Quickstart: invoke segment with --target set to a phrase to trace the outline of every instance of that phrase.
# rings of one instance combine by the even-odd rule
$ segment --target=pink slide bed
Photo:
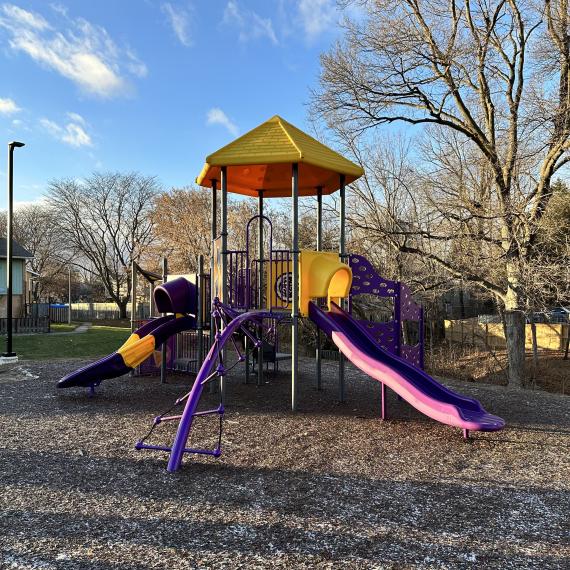
[[[323,311],[312,302],[309,309],[310,317],[333,341],[346,358],[368,375],[390,388],[419,411],[436,421],[463,429],[466,437],[469,430],[488,431],[498,431],[506,425],[503,419],[487,412],[477,400],[459,394],[447,388],[435,380],[425,372],[400,358],[385,351],[352,316],[332,302],[330,311]]]

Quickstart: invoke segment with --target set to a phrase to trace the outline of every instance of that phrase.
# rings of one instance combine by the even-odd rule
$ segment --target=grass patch
[[[92,358],[106,355],[115,351],[128,337],[131,329],[102,326],[94,326],[85,333],[75,334],[50,336],[49,334],[24,336],[17,336],[13,337],[14,348],[20,358],[24,359],[39,360],[63,358]]]
[[[51,322],[50,327],[51,332],[70,332],[74,330],[79,324],[80,323],[73,323],[70,325],[66,323],[52,323]]]

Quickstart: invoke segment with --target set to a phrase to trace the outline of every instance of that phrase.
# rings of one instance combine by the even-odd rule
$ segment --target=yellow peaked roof
[[[278,116],[275,116],[207,157],[205,165],[196,181],[201,186],[211,187],[214,180],[220,183],[220,172],[222,165],[227,167],[228,191],[256,197],[261,189],[265,197],[283,197],[291,195],[291,164],[299,163],[299,195],[315,195],[319,186],[324,194],[330,194],[340,187],[340,174],[344,175],[347,184],[354,181],[364,173],[361,167],[350,161]]]

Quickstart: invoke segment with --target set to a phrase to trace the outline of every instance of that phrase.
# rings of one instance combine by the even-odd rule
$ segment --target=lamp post
[[[12,265],[13,249],[12,245],[13,225],[13,157],[14,149],[23,147],[25,143],[13,141],[8,144],[8,170],[7,174],[8,188],[7,219],[6,244],[7,264],[6,263],[7,279],[7,302],[6,306],[7,312],[7,326],[6,351],[2,356],[6,358],[17,358],[15,353],[12,348],[12,311],[13,307],[12,288]]]
[[[71,296],[72,292],[72,274],[71,265],[69,265],[68,268],[68,325],[71,325],[72,319],[72,309],[71,304],[72,300]]]

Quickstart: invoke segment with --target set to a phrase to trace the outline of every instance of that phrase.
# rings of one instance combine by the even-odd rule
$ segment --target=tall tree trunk
[[[117,305],[119,309],[119,318],[122,319],[127,319],[127,308],[128,300],[126,297],[125,299],[121,299],[117,301]]]
[[[508,373],[509,383],[516,387],[524,387],[524,370],[525,348],[525,320],[524,313],[519,310],[506,310],[505,315],[507,352],[508,356]]]
[[[531,329],[532,343],[533,365],[532,378],[534,386],[536,386],[536,382],[538,370],[538,354],[537,331],[534,313],[531,313]]]
[[[520,388],[524,387],[525,381],[525,374],[524,370],[525,360],[525,317],[524,313],[520,308],[520,301],[518,273],[512,267],[507,267],[508,284],[507,293],[505,299],[505,331],[508,361],[508,376],[509,384]]]

